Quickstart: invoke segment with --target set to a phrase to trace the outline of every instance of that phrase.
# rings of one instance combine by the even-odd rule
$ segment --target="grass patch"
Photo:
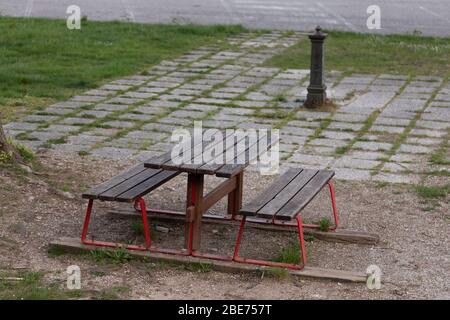
[[[442,38],[424,37],[416,35],[375,35],[336,31],[327,31],[329,35],[325,43],[325,60],[327,70],[338,70],[346,72],[371,73],[385,73],[419,75],[434,75],[446,77],[450,75],[450,38]],[[310,41],[306,37],[296,45],[288,48],[278,55],[274,56],[266,62],[267,66],[285,69],[292,68],[310,69]]]
[[[299,264],[300,262],[300,253],[299,244],[295,242],[291,242],[285,247],[274,257],[273,261],[277,262],[295,264]]]
[[[155,25],[120,22],[105,22],[83,21],[81,30],[67,30],[66,20],[52,20],[48,19],[0,17],[0,29],[9,31],[0,33],[0,84],[0,106],[4,113],[5,123],[28,113],[41,110],[47,105],[58,100],[63,100],[88,89],[96,87],[111,79],[136,73],[165,59],[172,59],[202,45],[214,43],[230,35],[234,35],[246,31],[240,26]]]
[[[419,196],[425,199],[429,199],[444,198],[450,193],[450,184],[446,184],[448,185],[439,186],[435,187],[434,186],[430,187],[421,185],[416,187],[416,190]]]
[[[100,263],[122,264],[130,261],[133,259],[132,257],[126,249],[122,248],[117,248],[119,249],[109,250],[105,250],[97,249],[89,251],[90,256],[95,262]]]
[[[329,231],[330,227],[331,227],[331,223],[329,219],[325,217],[322,217],[318,222],[319,230],[325,232]]]
[[[211,271],[213,266],[211,263],[187,263],[189,264],[185,264],[184,267],[186,270],[201,273],[207,273]]]

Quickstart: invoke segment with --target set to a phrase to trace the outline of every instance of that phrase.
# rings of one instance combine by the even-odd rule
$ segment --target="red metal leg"
[[[141,211],[143,226],[144,230],[144,234],[146,243],[146,247],[149,248],[151,247],[151,240],[148,222],[147,216],[147,212],[146,208],[145,201],[142,197],[135,201],[139,204]]]
[[[147,248],[142,246],[134,245],[126,245],[118,243],[109,242],[101,241],[87,240],[87,236],[89,224],[93,206],[93,199],[89,199],[88,205],[83,226],[81,238],[81,241],[83,244],[97,246],[101,247],[124,248],[131,250],[138,250],[142,251],[147,250]],[[145,205],[144,208],[145,210]]]
[[[339,221],[338,220],[338,215],[336,203],[335,198],[334,188],[333,184],[330,179],[330,181],[328,183],[330,195],[332,203],[332,205],[334,220],[335,224],[334,225],[330,230],[334,231],[338,226]]]
[[[241,243],[244,230],[245,226],[246,219],[245,215],[242,219],[234,250],[233,261],[240,263],[244,263],[258,265],[262,266],[277,267],[292,269],[297,270],[303,270],[306,263],[306,252],[304,240],[302,220],[300,214],[297,217],[297,224],[299,236],[299,245],[301,260],[301,264],[298,265],[286,263],[275,262],[263,260],[251,259],[239,257],[239,248]]]

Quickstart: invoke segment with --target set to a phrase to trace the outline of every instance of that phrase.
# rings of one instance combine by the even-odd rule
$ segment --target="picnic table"
[[[89,200],[80,241],[85,245],[92,245],[104,247],[124,247],[128,249],[206,258],[267,266],[274,266],[302,270],[306,262],[306,254],[303,227],[320,228],[319,224],[303,224],[300,213],[327,184],[329,187],[334,223],[328,230],[335,230],[339,224],[332,181],[335,171],[298,168],[290,168],[243,208],[242,205],[243,183],[245,169],[252,163],[261,165],[261,156],[269,151],[278,142],[277,137],[269,134],[265,131],[236,133],[236,131],[216,132],[207,137],[200,131],[200,138],[196,139],[195,130],[193,139],[187,132],[188,137],[169,151],[159,156],[153,157],[84,193],[83,197]],[[87,238],[88,228],[94,200],[124,202],[134,203],[134,207],[141,213],[146,245],[126,245]],[[243,237],[246,221],[257,223],[286,226],[296,226],[298,233],[301,265],[243,258],[239,256],[239,249]],[[240,225],[233,256],[220,256],[200,252],[202,232],[202,220],[209,209],[225,197],[228,197],[227,214],[219,219],[240,221]],[[168,249],[152,245],[147,216],[149,212],[184,216],[185,226],[184,238],[186,247],[180,250]],[[144,196],[181,173],[187,173],[186,203],[184,212],[179,212],[156,209],[146,210]],[[213,190],[206,194],[205,189],[205,175],[215,176],[224,179]]]
[[[154,157],[144,162],[144,166],[148,168],[167,170],[187,174],[186,212],[185,245],[189,252],[194,252],[200,248],[202,228],[202,216],[214,205],[227,195],[228,199],[228,216],[233,220],[242,205],[244,171],[251,161],[271,148],[273,142],[270,135],[261,134],[255,139],[251,139],[247,136],[238,137],[231,132],[221,134],[222,139],[216,139],[212,142],[198,141],[191,141],[187,149],[188,155],[184,159],[190,160],[179,163],[173,160],[172,150],[160,156]],[[211,175],[226,179],[205,195],[205,175]],[[209,161],[205,160],[204,154],[214,149],[218,144],[222,144],[222,153],[213,156]],[[258,147],[262,139],[267,143],[267,147],[263,149]],[[227,159],[227,152],[232,152],[232,159]],[[256,147],[257,154],[250,151]],[[229,139],[233,139],[231,144]],[[237,148],[240,143],[241,148]]]

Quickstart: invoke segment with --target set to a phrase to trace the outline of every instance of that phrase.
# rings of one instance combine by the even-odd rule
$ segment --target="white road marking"
[[[422,6],[419,6],[420,9],[434,16],[444,20],[448,22],[450,22],[450,19],[446,17],[432,11]]]
[[[222,6],[225,10],[229,16],[231,20],[233,20],[240,24],[242,24],[242,22],[238,15],[239,14],[234,14],[232,9],[227,0],[220,0],[220,2]]]
[[[25,10],[24,16],[26,17],[30,17],[32,13],[33,8],[34,0],[28,0],[27,3]]]
[[[127,0],[121,0],[122,4],[123,8],[124,7],[126,15],[128,20],[132,22],[135,22],[135,17],[133,11],[131,9]]]
[[[333,16],[338,20],[339,20],[350,29],[355,32],[359,31],[357,29],[353,24],[349,22],[344,18],[326,7],[322,4],[320,3],[316,3],[317,5],[318,6],[329,13],[329,14]]]

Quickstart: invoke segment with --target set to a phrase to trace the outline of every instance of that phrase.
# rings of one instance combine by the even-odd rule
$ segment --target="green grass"
[[[28,272],[30,271],[20,273],[13,276],[23,279],[11,281],[9,280],[0,280],[0,300],[57,300],[83,297],[85,295],[83,291],[77,290],[62,290],[56,283],[50,284],[43,283],[44,274],[40,272]]]
[[[277,262],[295,264],[299,264],[300,262],[300,253],[299,244],[295,242],[291,242],[286,246],[274,257],[273,261]]]
[[[450,192],[450,184],[446,184],[448,185],[439,186],[435,187],[435,186],[430,187],[426,186],[420,185],[416,187],[416,190],[419,196],[423,198],[428,199],[445,198]]]
[[[90,257],[96,262],[102,264],[106,263],[117,264],[122,264],[131,261],[133,258],[126,249],[122,248],[115,249],[109,249],[105,250],[99,249],[91,250],[89,253]]]
[[[326,70],[338,70],[346,72],[369,73],[385,73],[419,75],[427,75],[450,76],[450,38],[441,38],[423,37],[415,35],[372,35],[348,32],[330,31],[325,43],[325,60]],[[277,67],[284,69],[291,68],[310,69],[310,42],[307,37],[296,45],[286,49],[280,54],[273,57],[266,62],[266,66]]]
[[[81,30],[67,30],[65,20],[55,20],[32,18],[20,18],[0,17],[0,30],[9,30],[0,34],[0,108],[7,122],[25,113],[42,109],[47,105],[58,100],[66,99],[73,95],[98,86],[108,80],[136,73],[165,59],[172,59],[200,46],[217,42],[225,37],[246,31],[240,26],[153,25],[118,22],[103,22],[83,21]]]

